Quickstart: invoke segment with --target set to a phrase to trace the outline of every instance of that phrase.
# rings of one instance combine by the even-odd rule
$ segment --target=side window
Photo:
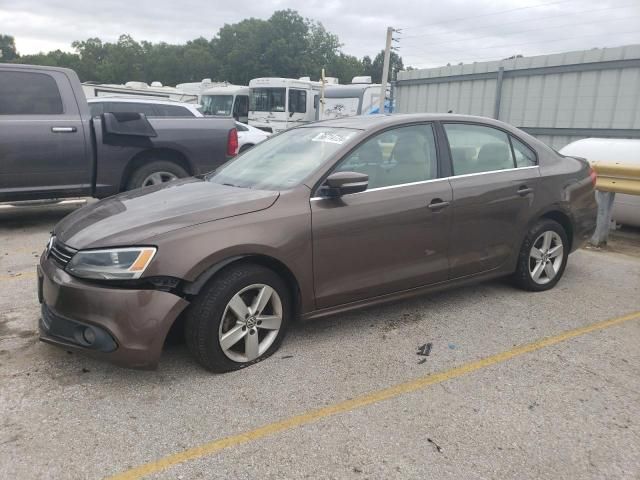
[[[157,104],[154,106],[158,116],[165,117],[193,117],[194,115],[191,111],[184,107],[175,105],[169,105]]]
[[[239,113],[241,117],[245,117],[250,114],[249,113],[249,97],[246,95],[238,95],[236,98],[236,102],[238,105],[238,113]]]
[[[236,130],[244,132],[250,130],[240,122],[237,122],[236,125]]]
[[[50,75],[39,73],[8,71],[0,71],[0,115],[54,115],[63,114],[63,105],[58,87],[54,78]]]
[[[340,163],[334,171],[353,171],[369,175],[369,189],[398,185],[428,180],[437,178],[437,159],[434,135],[432,125],[424,124],[398,128],[386,131],[365,141],[344,159]]]
[[[307,92],[303,90],[289,89],[289,112],[302,113],[306,113],[306,100]]]
[[[477,173],[515,168],[510,145],[508,135],[502,131],[494,128],[484,126],[467,124],[445,124],[444,128],[449,142],[453,166],[453,175],[459,175]]]
[[[536,156],[534,152],[528,147],[514,137],[511,137],[511,140],[515,156],[516,166],[519,167],[524,167],[533,166],[537,165]]]

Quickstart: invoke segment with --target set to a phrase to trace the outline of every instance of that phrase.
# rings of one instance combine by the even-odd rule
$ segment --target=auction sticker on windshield
[[[321,142],[337,144],[342,144],[350,138],[356,133],[352,131],[349,131],[344,133],[332,132],[321,132],[314,136],[311,140],[315,142]]]

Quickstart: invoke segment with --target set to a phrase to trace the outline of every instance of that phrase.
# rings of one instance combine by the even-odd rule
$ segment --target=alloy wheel
[[[227,357],[236,362],[244,363],[253,361],[265,353],[274,342],[282,325],[283,311],[281,298],[273,288],[264,284],[254,284],[246,287],[236,293],[226,305],[220,325],[218,335],[218,339],[222,350]]]
[[[176,175],[170,172],[162,171],[158,172],[155,172],[148,176],[143,180],[142,185],[144,187],[156,185],[168,182],[174,180],[178,178]]]
[[[529,273],[533,281],[539,285],[543,285],[549,283],[556,277],[562,266],[564,255],[562,239],[556,232],[549,230],[537,237],[530,250],[529,259]]]

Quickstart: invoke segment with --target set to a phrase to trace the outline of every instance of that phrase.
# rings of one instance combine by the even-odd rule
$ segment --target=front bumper
[[[39,323],[42,341],[71,350],[82,351],[125,367],[152,369],[157,367],[166,335],[176,319],[189,303],[185,300],[171,293],[153,290],[134,290],[104,287],[79,280],[71,276],[43,255],[38,268],[38,290],[43,314]]]

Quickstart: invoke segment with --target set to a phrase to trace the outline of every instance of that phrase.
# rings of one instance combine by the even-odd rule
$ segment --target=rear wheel
[[[186,318],[186,339],[190,350],[201,364],[211,371],[221,373],[236,370],[258,362],[266,358],[278,349],[284,337],[290,314],[290,296],[287,286],[277,274],[262,266],[244,264],[227,268],[207,286],[203,290],[192,304]]]
[[[240,149],[238,153],[241,153],[253,147],[255,145],[251,144],[244,144]]]
[[[183,178],[189,176],[187,172],[179,165],[170,161],[162,160],[160,161],[152,161],[141,166],[136,169],[127,183],[127,190],[144,187],[157,185],[171,181],[179,178]]]
[[[547,219],[541,219],[529,231],[522,245],[519,255],[517,268],[514,278],[516,285],[526,290],[533,291],[542,291],[551,289],[556,285],[562,276],[566,266],[569,250],[568,238],[562,226],[553,220]]]

